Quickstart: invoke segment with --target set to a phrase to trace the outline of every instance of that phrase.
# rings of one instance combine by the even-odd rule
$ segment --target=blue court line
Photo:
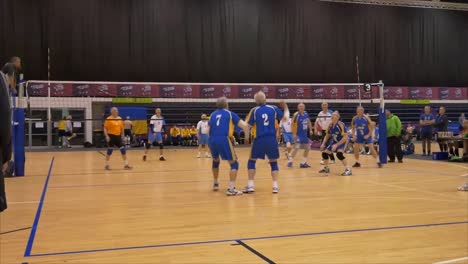
[[[33,225],[31,231],[24,255],[26,257],[31,256],[31,251],[33,246],[34,240],[38,225],[46,193],[51,173],[54,162],[54,156],[51,161],[47,177],[44,186],[40,200],[37,210]]]
[[[429,224],[408,225],[402,226],[379,227],[375,228],[354,229],[348,230],[328,231],[322,232],[318,232],[295,234],[284,235],[266,236],[258,237],[238,238],[218,240],[199,241],[191,242],[186,242],[165,244],[161,244],[141,246],[124,247],[112,248],[94,249],[86,250],[68,251],[51,253],[41,253],[29,255],[27,257],[51,256],[58,255],[79,254],[88,253],[104,252],[126,250],[169,247],[210,244],[231,242],[257,240],[263,240],[284,238],[299,237],[323,235],[334,234],[363,232],[387,230],[416,228],[436,226],[442,226],[464,224],[468,224],[468,221],[461,221],[459,222],[433,223]]]

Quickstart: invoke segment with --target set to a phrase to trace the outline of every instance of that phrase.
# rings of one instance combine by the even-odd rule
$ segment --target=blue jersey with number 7
[[[215,136],[230,137],[233,135],[234,129],[238,124],[241,119],[237,114],[226,109],[218,109],[211,114],[208,124],[210,128],[210,134],[209,132],[210,137]]]
[[[282,111],[278,107],[264,104],[264,105],[258,106],[252,109],[248,115],[247,120],[248,124],[252,126],[253,133],[257,139],[258,138],[268,136],[276,136],[276,131],[278,122],[282,119],[284,115]]]

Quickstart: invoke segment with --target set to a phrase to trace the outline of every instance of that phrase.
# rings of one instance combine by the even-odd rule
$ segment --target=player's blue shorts
[[[252,145],[250,158],[253,159],[265,159],[265,155],[268,159],[278,159],[279,155],[278,144],[275,136],[264,136],[266,137],[262,137],[254,139]]]
[[[157,143],[163,142],[163,140],[162,133],[160,132],[156,132],[154,137],[153,131],[152,133],[151,130],[148,134],[148,142],[159,142]]]
[[[222,160],[237,160],[237,156],[231,142],[228,137],[220,136],[213,136],[208,138],[209,146],[212,156],[212,158],[216,160],[219,159],[220,156]]]
[[[332,141],[330,141],[327,145],[325,149],[325,151],[334,152],[332,151],[333,145],[337,142]],[[342,152],[344,149],[346,144],[345,143],[340,145],[339,145],[336,150],[335,152],[339,152],[340,151]]]
[[[373,140],[372,137],[370,137],[367,139],[363,138],[365,137],[361,135],[358,135],[356,138],[356,142],[354,143],[361,144],[372,144]]]
[[[308,137],[305,135],[297,135],[297,143],[302,144],[309,144],[309,140],[310,141]]]
[[[283,138],[285,143],[289,143],[294,144],[293,138],[293,134],[291,133],[283,133]]]
[[[209,143],[209,138],[208,134],[199,134],[199,143],[200,145],[204,145]]]

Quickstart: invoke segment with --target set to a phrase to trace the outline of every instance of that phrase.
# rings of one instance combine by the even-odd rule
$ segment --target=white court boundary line
[[[460,258],[454,259],[438,262],[432,263],[435,264],[445,264],[458,262],[466,260],[468,260],[468,257],[464,257]]]

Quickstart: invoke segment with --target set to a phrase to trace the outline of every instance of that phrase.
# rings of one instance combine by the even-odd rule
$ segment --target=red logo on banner
[[[90,96],[97,97],[113,97],[117,95],[117,85],[113,84],[110,84],[103,83],[99,84],[90,84],[88,89],[89,89],[88,95]]]
[[[387,99],[407,99],[408,97],[408,87],[385,87],[384,90],[384,98]]]
[[[47,84],[43,83],[29,83],[28,88],[28,92],[29,96],[47,96],[48,94],[48,89]]]
[[[439,90],[439,96],[441,100],[467,100],[468,96],[467,92],[468,88],[458,87],[440,87]]]
[[[412,99],[438,99],[439,95],[438,92],[438,88],[432,87],[409,87],[409,98]]]
[[[157,95],[158,86],[156,85],[144,84],[131,84],[125,85],[118,85],[117,88],[117,92],[118,96],[129,97],[153,97],[153,95]]]
[[[200,86],[200,97],[205,98],[216,98],[224,96],[228,98],[239,98],[239,93],[238,95],[239,90],[237,86],[225,85],[215,85],[207,86],[203,85],[205,86]]]
[[[64,96],[72,96],[72,84],[68,83],[53,83],[55,84],[51,84],[51,96],[57,97]]]
[[[344,87],[342,86],[325,86],[324,89],[324,98],[327,99],[340,99],[344,98]]]

